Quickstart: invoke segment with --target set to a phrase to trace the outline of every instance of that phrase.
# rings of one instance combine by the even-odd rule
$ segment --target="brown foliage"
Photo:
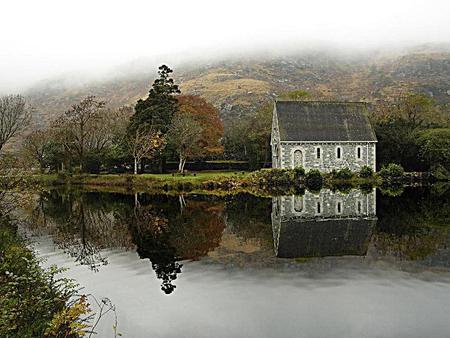
[[[180,113],[189,114],[199,123],[202,129],[199,145],[204,149],[203,155],[212,154],[217,154],[223,152],[223,147],[220,142],[224,131],[222,122],[219,115],[219,111],[211,104],[201,97],[193,95],[183,95],[178,96],[179,108]]]

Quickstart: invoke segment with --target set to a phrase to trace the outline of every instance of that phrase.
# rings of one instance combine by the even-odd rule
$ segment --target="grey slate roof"
[[[369,121],[367,113],[367,108],[365,103],[355,102],[330,102],[308,101],[279,101],[275,102],[281,141],[376,141],[376,137]]]
[[[376,224],[376,219],[333,219],[321,221],[308,220],[308,221],[291,219],[293,220],[282,221],[280,235],[277,250],[277,257],[284,258],[309,257],[320,257],[331,256],[354,255],[361,256],[366,254],[368,247],[372,231]]]

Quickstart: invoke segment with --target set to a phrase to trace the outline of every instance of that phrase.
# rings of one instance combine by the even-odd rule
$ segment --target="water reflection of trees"
[[[449,231],[448,226],[450,218],[449,197],[449,190],[443,190],[438,194],[429,188],[406,188],[401,196],[384,195],[380,194],[377,202],[378,208],[378,218],[377,231],[373,238],[374,245],[378,254],[385,256],[392,256],[401,259],[413,260],[422,259],[437,252],[440,249],[447,248],[449,239]]]
[[[271,245],[272,237],[270,214],[271,214],[271,199],[267,198],[259,198],[252,195],[243,194],[235,197],[227,202],[226,208],[227,218],[227,228],[234,233],[245,240],[254,239],[267,243]]]
[[[183,197],[179,198],[164,196],[154,196],[142,195],[136,199],[136,204],[132,212],[131,225],[134,241],[137,246],[138,255],[142,258],[149,258],[158,278],[162,280],[161,289],[167,294],[172,293],[176,287],[173,282],[181,271],[183,265],[179,261],[187,259],[198,259],[219,245],[224,227],[223,203],[218,202],[191,200],[186,201]]]
[[[34,225],[33,231],[47,233],[52,236],[57,246],[72,256],[76,262],[88,266],[95,271],[108,262],[104,248],[135,248],[141,258],[149,259],[157,277],[161,280],[161,289],[168,294],[175,290],[174,282],[183,269],[183,259],[195,260],[206,255],[220,245],[226,222],[228,240],[237,238],[239,244],[255,244],[257,254],[252,256],[256,261],[267,252],[261,249],[268,248],[267,253],[271,253],[272,240],[271,213],[272,200],[243,194],[231,197],[219,198],[208,196],[175,196],[142,194],[136,195],[66,191],[47,191],[39,195],[30,214]],[[401,196],[377,195],[377,206],[378,222],[371,241],[379,256],[392,256],[404,259],[418,259],[429,256],[448,244],[449,194],[445,189],[436,194],[427,189],[412,189],[406,188]],[[221,249],[215,251],[215,255],[228,255],[235,247],[223,245]],[[294,211],[300,211],[307,205],[302,201],[294,199]],[[245,259],[250,256],[244,253]]]
[[[129,249],[134,247],[131,236],[126,223],[121,222],[121,218],[117,217],[120,212],[120,200],[113,200],[119,196],[112,196],[108,194],[68,192],[54,190],[49,192],[44,192],[39,195],[35,208],[31,212],[32,227],[33,231],[45,232],[52,236],[54,242],[57,246],[72,257],[78,263],[87,266],[94,271],[98,271],[99,267],[108,263],[107,257],[103,255],[102,250],[108,248],[122,248]]]

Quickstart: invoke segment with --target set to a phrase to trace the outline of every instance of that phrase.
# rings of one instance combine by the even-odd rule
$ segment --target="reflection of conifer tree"
[[[166,234],[160,234],[155,236],[146,236],[145,247],[140,248],[138,252],[141,257],[147,257],[151,260],[152,267],[156,274],[158,279],[162,279],[161,290],[168,294],[172,293],[176,287],[172,282],[177,279],[177,274],[181,273],[182,264],[176,261],[175,253],[175,249],[170,246],[164,238]]]
[[[153,270],[156,272],[157,278],[162,279],[161,290],[167,294],[172,293],[176,287],[172,282],[177,278],[177,274],[181,273],[182,264],[176,262],[176,250],[170,245],[168,240],[170,235],[168,228],[167,218],[158,214],[150,207],[142,207],[136,197],[134,212],[134,224],[135,242],[138,248],[137,251],[140,257],[150,259]]]
[[[133,226],[134,240],[138,248],[138,253],[141,258],[149,258],[158,278],[162,280],[161,288],[167,295],[175,290],[173,282],[181,272],[182,264],[178,261],[186,259],[197,259],[205,255],[219,245],[224,227],[223,202],[219,202],[187,200],[182,196],[175,198],[154,196],[151,201],[146,201],[145,194],[141,199],[135,198],[135,205],[133,218]]]

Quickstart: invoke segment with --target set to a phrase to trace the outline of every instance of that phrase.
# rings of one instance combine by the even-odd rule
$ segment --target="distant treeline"
[[[106,103],[91,95],[68,109],[46,129],[35,130],[25,138],[21,151],[21,163],[27,168],[38,168],[42,171],[78,173],[119,172],[148,172],[214,170],[252,170],[271,166],[271,149],[270,142],[273,102],[269,100],[258,109],[228,123],[224,126],[215,107],[203,98],[195,95],[183,95],[171,76],[172,70],[164,65],[159,68],[159,77],[154,81],[147,98],[138,100],[134,107],[123,107],[119,109],[109,109]],[[387,97],[371,105],[370,118],[378,139],[377,150],[378,170],[390,163],[400,164],[407,171],[432,171],[441,176],[448,176],[450,169],[450,105],[438,105],[431,96],[418,93],[406,93],[393,97]],[[321,100],[302,89],[278,94],[279,98],[295,100]],[[24,99],[19,96],[2,98],[7,103],[15,98],[19,105],[25,106]],[[27,124],[29,117],[28,113],[23,116],[22,124]],[[7,141],[1,140],[0,147]],[[3,114],[9,110],[2,109]]]

